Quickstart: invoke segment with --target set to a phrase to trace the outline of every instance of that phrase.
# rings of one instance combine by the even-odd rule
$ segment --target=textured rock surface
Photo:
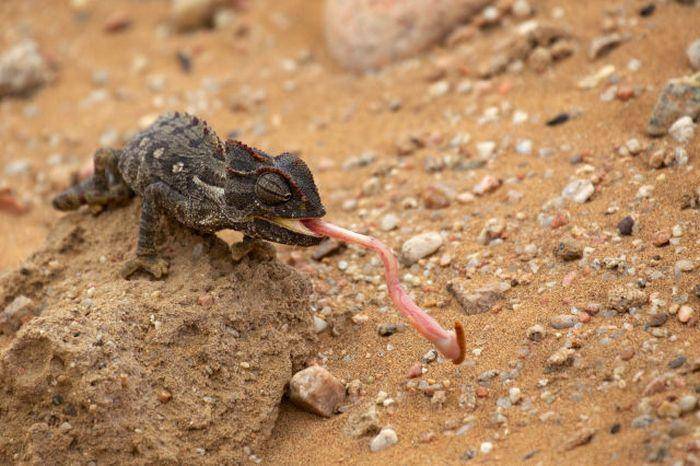
[[[647,133],[653,136],[657,136],[665,134],[670,126],[681,117],[686,116],[696,119],[700,116],[700,72],[694,75],[682,78],[669,80],[665,87],[661,92],[656,103],[647,126]]]
[[[23,40],[0,55],[0,97],[7,95],[24,95],[34,90],[52,79],[52,72],[44,57],[40,54],[38,45],[33,40]]]
[[[290,399],[294,404],[307,411],[326,417],[332,416],[336,408],[345,399],[345,387],[340,381],[327,370],[319,366],[312,366],[296,373],[292,378],[289,385],[289,395]]]
[[[25,323],[15,334],[0,336],[0,463],[84,464],[92,460],[98,464],[229,463],[243,460],[261,446],[273,427],[286,384],[304,359],[311,337],[311,318],[308,308],[309,283],[291,269],[275,261],[257,262],[248,258],[233,266],[226,244],[214,237],[200,237],[174,225],[166,225],[167,239],[164,249],[172,262],[171,274],[165,281],[151,281],[144,277],[127,282],[116,275],[121,261],[132,253],[139,209],[134,205],[95,217],[77,212],[58,222],[45,247],[31,257],[19,270],[5,275],[0,282],[0,308],[23,295],[32,301],[41,314]]]
[[[470,17],[482,7],[491,2],[484,0],[326,0],[325,27],[327,43],[331,54],[342,66],[355,71],[363,71],[378,68],[392,61],[413,55],[440,40],[458,24]]]

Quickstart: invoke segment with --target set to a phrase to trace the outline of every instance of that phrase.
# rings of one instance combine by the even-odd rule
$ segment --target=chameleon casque
[[[311,172],[305,163],[295,154],[283,153],[274,157],[230,138],[223,143],[204,121],[188,114],[175,112],[162,115],[151,125],[137,134],[121,149],[100,149],[94,154],[94,174],[55,197],[52,204],[59,210],[74,210],[85,204],[96,210],[123,204],[136,195],[141,197],[141,209],[136,257],[128,261],[120,272],[125,278],[140,270],[159,278],[168,273],[168,262],[158,254],[155,242],[161,216],[166,215],[197,231],[211,233],[225,229],[233,229],[244,233],[243,241],[232,246],[234,258],[240,258],[253,249],[264,245],[259,240],[302,246],[317,245],[324,237],[312,233],[300,223],[300,219],[319,218],[326,214]]]

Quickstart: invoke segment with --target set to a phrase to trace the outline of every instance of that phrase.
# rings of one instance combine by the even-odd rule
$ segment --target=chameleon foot
[[[232,259],[234,263],[239,263],[244,258],[249,256],[264,260],[270,260],[276,257],[276,251],[273,245],[265,241],[248,237],[244,237],[242,241],[232,244],[230,248]]]
[[[137,256],[126,263],[121,269],[120,274],[123,278],[128,278],[138,271],[143,271],[147,272],[157,279],[161,278],[167,274],[169,265],[166,260],[153,256]]]

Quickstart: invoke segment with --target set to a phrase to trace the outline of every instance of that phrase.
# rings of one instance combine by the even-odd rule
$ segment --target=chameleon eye
[[[263,173],[257,180],[255,188],[255,195],[266,204],[271,205],[282,203],[290,199],[291,195],[290,188],[284,179],[279,175],[275,173]]]

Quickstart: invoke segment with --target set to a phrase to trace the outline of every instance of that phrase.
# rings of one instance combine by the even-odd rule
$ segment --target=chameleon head
[[[318,218],[326,214],[311,172],[308,167],[297,155],[286,153],[273,157],[239,142],[228,140],[226,146],[227,180],[225,188],[226,205],[236,212],[247,212],[246,221],[236,227],[250,236],[278,243],[306,246],[318,244],[324,237],[315,234],[302,225],[301,219]]]

